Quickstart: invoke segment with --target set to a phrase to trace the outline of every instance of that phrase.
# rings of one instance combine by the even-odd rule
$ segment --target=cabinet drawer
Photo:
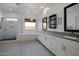
[[[79,56],[79,50],[69,46],[66,46],[66,51],[65,51],[67,56]]]
[[[45,33],[43,39],[43,43],[49,50],[50,48],[50,36],[46,34]]]
[[[63,44],[56,41],[52,42],[53,45],[52,46],[52,51],[55,52],[56,55],[58,56],[62,56],[66,55],[65,51],[65,47],[63,47]]]
[[[68,46],[75,47],[73,48],[79,49],[79,43],[77,42],[66,39],[54,36],[54,39],[59,42]]]

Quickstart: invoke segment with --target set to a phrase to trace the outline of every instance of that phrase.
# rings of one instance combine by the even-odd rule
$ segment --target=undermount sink
[[[76,37],[68,36],[64,36],[65,38],[74,39],[79,39]]]

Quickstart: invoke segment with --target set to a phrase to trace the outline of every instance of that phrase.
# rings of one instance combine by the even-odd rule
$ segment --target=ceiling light
[[[42,5],[41,8],[44,8]]]
[[[43,12],[44,16],[50,8],[46,7]]]
[[[30,20],[33,21],[32,17]]]
[[[12,11],[12,8],[9,8],[9,11]]]

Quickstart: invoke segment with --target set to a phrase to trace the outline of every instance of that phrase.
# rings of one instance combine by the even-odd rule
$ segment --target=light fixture
[[[42,9],[45,7],[41,6]]]
[[[29,19],[32,21],[33,21],[33,18]]]
[[[12,11],[12,8],[9,8],[9,11]]]
[[[46,7],[43,11],[44,16],[50,8],[48,7]]]
[[[30,20],[33,21],[32,13],[33,13],[31,9],[31,15]]]

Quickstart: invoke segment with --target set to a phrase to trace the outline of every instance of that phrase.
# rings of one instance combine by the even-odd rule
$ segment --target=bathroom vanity
[[[39,32],[38,36],[38,40],[46,47],[53,53],[58,56],[79,56],[79,38],[75,37],[74,38],[69,36],[67,38],[67,34],[63,33],[62,34],[58,32],[59,33],[55,32],[49,32],[51,31],[47,32]],[[64,34],[64,35],[63,36],[63,34]]]

